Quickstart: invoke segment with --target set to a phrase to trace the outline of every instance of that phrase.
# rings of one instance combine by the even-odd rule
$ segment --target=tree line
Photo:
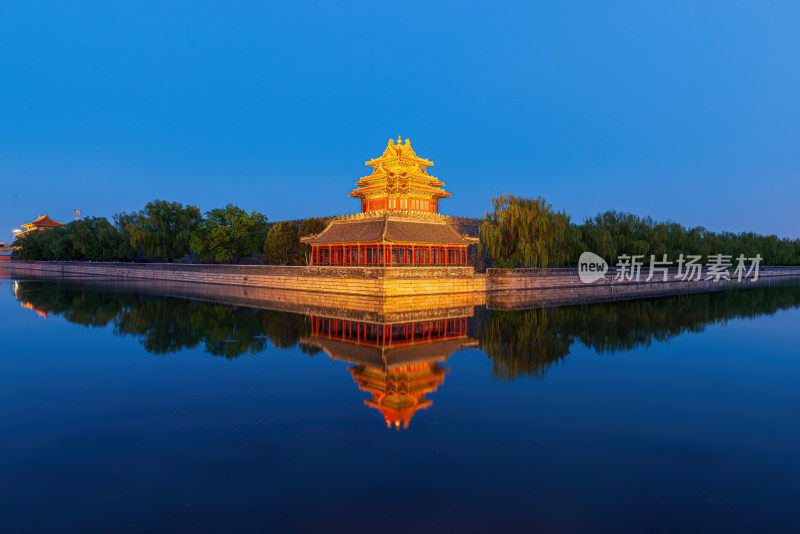
[[[194,206],[156,199],[137,212],[116,214],[111,222],[103,217],[91,217],[57,228],[26,233],[16,241],[15,257],[26,260],[134,261],[146,258],[172,262],[193,252],[205,261],[238,263],[246,256],[262,253],[265,264],[304,265],[310,261],[310,246],[300,243],[300,237],[323,231],[324,223],[316,218],[305,219],[299,226],[287,221],[269,225],[266,217],[257,211],[247,212],[232,204],[203,213]],[[581,253],[590,250],[612,263],[622,254],[643,256],[647,261],[652,254],[660,261],[665,253],[672,262],[681,254],[700,256],[705,263],[710,255],[720,254],[750,258],[760,254],[763,265],[800,265],[800,240],[761,235],[753,232],[714,232],[702,227],[687,227],[672,221],[657,222],[651,218],[618,211],[606,211],[577,224],[563,211],[558,212],[543,198],[528,198],[506,194],[492,199],[492,212],[487,212],[479,230],[480,246],[497,267],[541,267],[576,264]]]
[[[713,232],[701,226],[690,228],[672,221],[657,222],[651,218],[618,211],[606,211],[588,219],[582,224],[575,224],[564,211],[558,212],[543,198],[527,198],[506,194],[492,199],[492,211],[486,213],[480,228],[480,246],[497,266],[510,268],[521,266],[539,268],[576,264],[582,252],[592,251],[612,263],[622,254],[644,256],[647,262],[653,254],[659,262],[665,253],[670,261],[675,261],[680,254],[701,256],[703,262],[708,261],[708,255],[724,254],[736,258],[742,253],[747,259],[761,255],[763,265],[800,265],[800,239],[779,238],[774,235],[765,236],[752,232]]]
[[[112,222],[103,217],[90,217],[69,223],[62,227],[25,233],[13,244],[19,247],[14,254],[16,258],[26,260],[134,261],[145,258],[173,262],[195,252],[202,260],[224,263],[238,263],[245,257],[260,253],[267,264],[302,265],[307,263],[310,256],[310,247],[300,242],[300,237],[320,232],[324,227],[323,221],[315,218],[305,219],[299,226],[287,221],[279,222],[270,227],[266,216],[256,211],[248,212],[232,204],[203,213],[194,206],[160,200],[156,200],[147,204],[141,211],[115,214]]]

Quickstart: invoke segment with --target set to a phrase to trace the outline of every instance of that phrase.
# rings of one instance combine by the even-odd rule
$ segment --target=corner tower
[[[396,266],[425,266],[465,267],[467,263],[467,247],[477,243],[479,239],[458,233],[446,217],[439,214],[439,200],[452,196],[443,189],[444,183],[426,172],[433,163],[416,155],[408,139],[403,143],[399,137],[396,144],[391,139],[381,157],[366,162],[373,170],[371,174],[362,178],[355,183],[356,188],[348,195],[361,200],[361,213],[337,217],[331,220],[322,232],[304,237],[300,240],[311,246],[311,265],[324,265],[389,267]]]

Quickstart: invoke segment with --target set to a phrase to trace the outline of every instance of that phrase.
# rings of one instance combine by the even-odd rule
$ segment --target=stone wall
[[[201,265],[175,264],[150,264],[87,262],[36,262],[14,261],[1,268],[22,272],[41,274],[77,276],[97,276],[242,286],[376,297],[443,295],[485,291],[484,277],[475,275],[472,267],[395,267],[391,268],[369,267]]]
[[[363,312],[376,321],[410,320],[420,310],[435,310],[444,316],[452,315],[454,309],[484,305],[501,309],[517,309],[551,305],[660,296],[684,292],[703,292],[753,284],[752,280],[720,282],[708,281],[687,282],[671,280],[646,282],[647,270],[643,268],[641,282],[618,282],[610,272],[606,278],[588,285],[580,281],[576,268],[548,269],[542,272],[526,269],[489,269],[486,275],[474,273],[472,267],[325,267],[157,264],[66,262],[35,262],[13,261],[0,264],[0,272],[39,276],[59,276],[114,279],[125,281],[172,284],[172,291],[180,282],[182,294],[196,298],[227,298],[234,303],[334,317],[339,317],[344,313],[354,319]],[[758,283],[800,278],[800,268],[761,268]]]
[[[617,281],[614,274],[610,271],[604,278],[590,284],[586,284],[580,281],[577,268],[551,268],[543,271],[536,269],[501,269],[491,268],[486,270],[486,291],[526,290],[530,289],[583,288],[587,287],[610,286],[617,288],[625,286],[645,286],[656,287],[675,283],[687,286],[700,285],[705,285],[705,280],[697,282],[691,281],[675,281],[677,270],[671,269],[668,274],[668,281],[664,282],[661,273],[656,273],[652,281],[646,282],[649,272],[649,267],[642,268],[639,281]],[[786,268],[762,267],[759,273],[760,278],[800,277],[800,268]],[[746,283],[750,280],[746,279],[742,283]],[[722,282],[709,282],[715,284]]]
[[[388,324],[438,320],[473,316],[475,307],[485,304],[485,292],[432,295],[404,296],[381,298],[333,293],[322,295],[318,292],[298,291],[271,288],[140,279],[87,276],[58,278],[70,284],[89,289],[118,292],[151,294],[160,296],[185,298],[222,304],[280,311],[320,317],[380,324]],[[27,279],[53,280],[52,275],[33,276],[29,270],[25,275]]]
[[[749,280],[741,282],[734,281],[664,282],[614,284],[605,284],[599,285],[583,284],[579,286],[545,287],[533,289],[499,290],[486,293],[485,302],[487,308],[497,310],[521,310],[534,308],[573,305],[582,305],[591,303],[661,297],[684,294],[705,293],[728,290],[737,287],[760,287],[778,285],[800,279],[797,275],[790,276],[786,275],[772,276],[766,275],[754,282]]]

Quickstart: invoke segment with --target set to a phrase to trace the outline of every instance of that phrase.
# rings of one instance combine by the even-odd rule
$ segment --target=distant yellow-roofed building
[[[52,219],[45,212],[45,215],[39,217],[35,220],[29,223],[21,225],[25,230],[17,235],[17,238],[25,235],[30,232],[44,230],[64,226],[64,223],[58,222]]]

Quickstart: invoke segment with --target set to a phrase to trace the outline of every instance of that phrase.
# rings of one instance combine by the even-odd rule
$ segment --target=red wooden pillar
[[[444,248],[444,264],[446,267],[448,263],[447,259],[448,260],[447,256],[448,250],[446,246]]]
[[[360,265],[361,261],[360,252],[360,244],[359,242],[356,246],[357,250],[357,254],[356,263],[358,265]]]

